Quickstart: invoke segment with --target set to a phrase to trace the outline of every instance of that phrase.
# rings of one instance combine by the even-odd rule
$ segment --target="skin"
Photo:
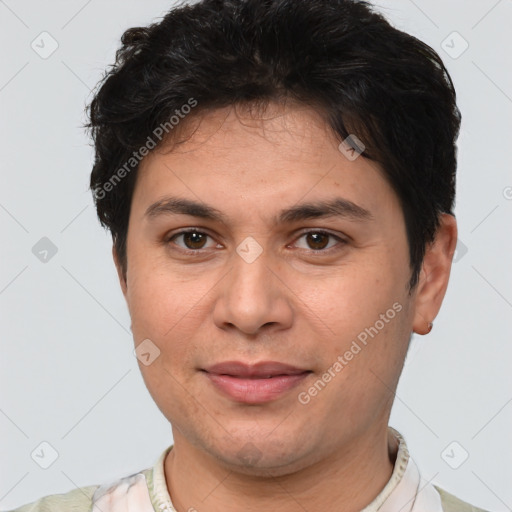
[[[411,273],[403,214],[397,197],[376,164],[362,157],[350,162],[338,149],[339,142],[315,111],[305,106],[272,104],[260,115],[230,108],[207,112],[183,123],[182,128],[191,127],[188,140],[179,145],[155,150],[142,161],[134,191],[128,228],[126,280],[114,250],[121,286],[129,308],[135,345],[149,338],[161,353],[148,367],[139,363],[147,388],[172,427],[174,446],[165,461],[166,484],[177,511],[234,511],[361,510],[377,496],[391,476],[397,448],[386,428],[411,333],[425,334],[437,314],[446,291],[457,235],[455,218],[444,214],[434,244],[428,245],[419,282],[411,294],[408,285]],[[300,385],[272,401],[257,405],[236,402],[219,393],[200,369],[229,359],[249,362],[278,361],[313,371]],[[274,224],[273,219],[283,209],[305,202],[329,199],[343,197],[371,212],[371,219],[364,220],[338,216]],[[340,372],[305,405],[298,402],[298,394],[308,390],[366,328],[370,327],[397,302],[403,307]],[[206,203],[225,214],[225,223],[179,214],[145,215],[149,206],[170,195]],[[263,248],[256,260],[248,264],[235,249],[249,235]],[[174,235],[186,227],[207,234],[198,240]],[[335,237],[305,236],[304,231],[328,231]],[[255,461],[246,460],[250,450],[258,454]]]

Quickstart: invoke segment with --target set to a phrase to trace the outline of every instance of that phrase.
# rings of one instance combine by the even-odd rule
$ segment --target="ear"
[[[114,262],[117,272],[122,292],[126,300],[127,289],[127,285],[125,277],[123,274],[122,267],[121,267],[119,258],[116,250],[114,244],[112,247],[112,253]]]
[[[427,246],[417,287],[415,301],[415,310],[413,324],[413,331],[418,334],[428,334],[431,329],[431,324],[439,311],[447,289],[451,268],[452,260],[456,249],[457,239],[457,227],[455,217],[449,214],[441,214],[440,224],[433,242]]]

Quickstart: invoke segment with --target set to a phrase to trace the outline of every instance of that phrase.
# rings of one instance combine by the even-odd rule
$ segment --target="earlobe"
[[[418,334],[425,335],[432,331],[433,321],[439,311],[447,289],[453,256],[455,252],[457,240],[457,228],[455,218],[449,214],[441,214],[440,224],[433,242],[427,246],[415,298],[415,311],[413,323],[413,331]]]
[[[117,252],[114,245],[112,247],[112,253],[114,262],[118,276],[123,295],[124,295],[126,299],[127,290],[127,285],[126,281],[119,259]]]

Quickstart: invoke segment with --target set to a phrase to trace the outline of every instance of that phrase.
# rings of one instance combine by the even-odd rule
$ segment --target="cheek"
[[[322,372],[331,369],[330,373],[336,375],[330,388],[331,398],[335,403],[342,397],[342,401],[348,409],[363,415],[379,411],[390,396],[388,391],[398,378],[405,354],[410,333],[410,323],[409,300],[404,283],[405,277],[392,271],[383,272],[383,266],[374,267],[366,266],[361,272],[357,268],[340,270],[329,281],[330,285],[318,286],[308,306],[321,321],[322,328],[318,345],[322,347]]]
[[[170,268],[168,264],[151,257],[150,250],[143,254],[137,254],[134,250],[129,261],[127,300],[132,320],[132,327],[134,334],[163,342],[179,330],[180,338],[186,338],[197,329],[197,323],[201,321],[201,315],[204,311],[204,304],[207,298],[208,291],[212,286],[206,276],[192,275],[188,271],[186,275],[178,269]]]
[[[141,337],[159,340],[163,338],[168,330],[172,328],[174,317],[172,313],[175,309],[174,307],[177,299],[173,293],[166,289],[164,281],[155,273],[144,273],[139,266],[136,271],[129,275],[127,300],[132,322],[132,328],[136,341],[138,337]]]
[[[306,276],[302,276],[297,280],[294,290],[301,299],[304,311],[310,310],[314,315],[331,332],[331,337],[344,339],[355,336],[363,329],[371,326],[379,320],[380,315],[390,310],[388,315],[393,321],[399,314],[397,305],[393,310],[393,305],[397,302],[403,306],[405,288],[402,284],[403,276],[390,271],[384,272],[384,265],[373,266],[369,265],[359,267],[355,265],[335,268],[330,272],[329,277],[313,282]]]
[[[330,417],[334,424],[350,423],[355,429],[363,423],[370,424],[383,415],[387,409],[397,382],[406,352],[409,335],[407,327],[409,321],[408,304],[405,296],[400,296],[397,301],[391,287],[378,294],[378,298],[372,295],[349,294],[338,311],[330,314],[329,327],[335,334],[331,333],[330,341],[321,340],[323,368],[318,377],[330,379],[330,384],[311,402],[317,414],[324,414]]]

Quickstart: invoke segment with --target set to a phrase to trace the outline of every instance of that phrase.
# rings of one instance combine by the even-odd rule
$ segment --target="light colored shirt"
[[[165,457],[174,446],[170,445],[160,456],[153,467],[103,485],[95,485],[76,489],[68,493],[44,497],[33,503],[25,505],[10,512],[126,512],[130,511],[143,512],[176,512],[171,500],[166,483],[164,468]],[[410,456],[405,440],[397,430],[389,428],[399,444],[393,471],[390,479],[375,499],[360,512],[486,512],[461,500],[423,479],[414,461]],[[186,512],[193,512],[196,510],[192,507]]]

